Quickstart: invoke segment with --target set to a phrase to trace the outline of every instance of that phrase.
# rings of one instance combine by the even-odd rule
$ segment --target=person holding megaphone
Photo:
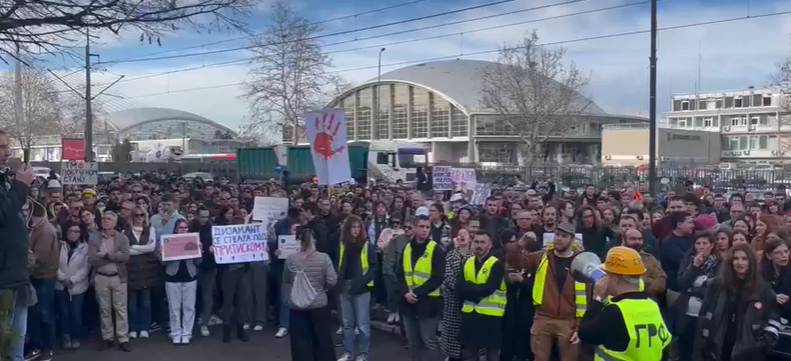
[[[593,298],[581,322],[578,332],[578,336],[581,342],[596,346],[594,361],[659,361],[663,359],[671,341],[671,336],[661,314],[659,307],[648,295],[641,291],[640,283],[645,271],[642,256],[635,250],[629,247],[619,246],[609,250],[604,264],[600,268],[589,273],[591,279],[596,279],[593,291]]]

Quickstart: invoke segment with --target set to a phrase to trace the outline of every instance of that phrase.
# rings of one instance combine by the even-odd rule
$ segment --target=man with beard
[[[633,228],[625,231],[623,237],[623,246],[633,249],[639,253],[646,270],[642,277],[640,291],[644,293],[656,301],[658,301],[660,295],[665,292],[667,277],[659,262],[652,254],[645,251],[643,245],[643,235],[640,230]]]
[[[486,207],[485,205],[486,212],[485,216],[481,217],[481,226],[489,235],[499,235],[500,231],[507,228],[510,228],[510,222],[499,214],[499,207],[498,200],[494,197],[489,197],[486,201]],[[502,248],[502,246],[498,240],[493,240],[493,250],[498,250]]]
[[[327,250],[320,250],[320,252],[327,253],[331,260],[337,263],[338,252],[340,245],[340,222],[337,216],[332,213],[330,200],[326,198],[322,198],[317,201],[318,211],[315,215],[317,219],[323,221],[326,229],[326,237],[325,241],[328,242],[328,246]],[[317,246],[319,241],[318,237],[317,240]],[[317,238],[319,234],[316,233]]]
[[[474,255],[466,260],[463,265],[462,272],[463,277],[459,277],[456,291],[463,301],[463,306],[461,310],[461,323],[460,342],[463,347],[464,360],[472,361],[482,360],[478,355],[485,355],[485,361],[494,361],[499,359],[499,350],[502,343],[502,324],[507,302],[503,264],[491,253],[492,243],[490,236],[485,231],[479,231],[472,243],[472,247]]]
[[[579,353],[579,341],[577,334],[579,323],[587,307],[587,288],[585,284],[577,282],[572,278],[570,268],[572,260],[577,253],[572,246],[575,230],[571,224],[563,222],[557,226],[551,248],[531,253],[521,257],[515,266],[535,275],[532,296],[536,311],[531,333],[531,347],[536,361],[549,361],[553,345],[557,345],[560,352],[560,361],[577,361]]]

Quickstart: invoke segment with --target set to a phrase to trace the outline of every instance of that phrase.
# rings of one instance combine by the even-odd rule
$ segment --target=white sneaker
[[[210,331],[208,327],[209,326],[202,325],[200,328],[201,335],[205,337],[211,336],[210,335]]]
[[[388,315],[387,322],[388,324],[392,324],[396,322],[396,313],[391,313]]]
[[[355,361],[368,361],[367,358],[367,357],[361,355],[356,357]]]
[[[337,361],[352,361],[352,355],[348,353],[344,353]]]
[[[359,328],[355,328],[355,335],[359,335],[360,334],[360,330]]]
[[[147,331],[141,331],[139,335],[140,338],[145,339],[149,338],[149,332]]]
[[[222,325],[223,323],[223,321],[216,315],[214,315],[209,319],[208,326]]]
[[[258,324],[256,324],[253,328],[254,331],[261,331],[265,328],[262,325]]]
[[[182,338],[180,337],[172,337],[172,343],[175,345],[180,345],[182,342]]]
[[[243,327],[244,330],[248,330],[250,329],[250,325],[248,324],[244,324]]]
[[[339,326],[338,331],[337,329],[336,334],[340,335],[343,334],[344,330],[343,331],[343,326]]]
[[[185,336],[181,338],[181,344],[185,345],[189,345],[191,342],[191,337],[187,337]]]
[[[133,331],[131,333],[130,331],[128,335],[130,339],[136,339],[138,336],[137,332]]]
[[[288,333],[288,329],[281,327],[280,327],[277,332],[275,336],[277,338],[281,338],[287,335]]]

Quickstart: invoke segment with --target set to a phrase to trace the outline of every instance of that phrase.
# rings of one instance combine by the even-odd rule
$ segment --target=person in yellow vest
[[[520,257],[513,266],[534,275],[534,284],[532,292],[533,303],[536,309],[531,332],[530,342],[534,361],[549,361],[553,345],[557,345],[561,361],[577,361],[579,353],[579,340],[577,336],[577,330],[579,322],[586,310],[588,297],[587,286],[574,280],[570,271],[571,261],[578,252],[573,247],[575,229],[570,223],[562,222],[556,228],[552,246]]]
[[[628,247],[619,246],[611,248],[601,269],[606,273],[595,284],[593,292],[594,298],[581,323],[578,334],[580,340],[586,344],[596,346],[594,361],[661,361],[668,350],[671,340],[671,336],[664,321],[657,303],[650,299],[645,293],[640,291],[640,283],[645,270],[642,258],[636,250]],[[605,306],[604,301],[609,296],[613,297]]]
[[[440,293],[440,287],[444,279],[445,267],[445,253],[441,246],[430,238],[431,223],[428,217],[428,210],[424,207],[415,211],[417,219],[413,237],[405,247],[398,262],[395,271],[398,282],[399,292],[402,296],[399,308],[409,346],[412,361],[420,361],[440,358],[436,335],[443,302]]]
[[[486,361],[492,361],[499,360],[499,353],[502,342],[502,324],[507,301],[503,264],[492,253],[492,239],[486,231],[479,231],[473,240],[472,247],[474,256],[467,258],[462,267],[462,277],[459,277],[456,292],[462,300],[460,342],[462,346],[464,360],[475,361],[481,360],[480,355],[485,355]]]
[[[345,353],[337,360],[342,361],[367,361],[370,347],[370,316],[371,290],[374,285],[374,280],[379,266],[377,257],[375,244],[368,242],[362,221],[357,215],[349,215],[344,221],[341,227],[341,241],[339,253],[338,272],[338,284],[341,288],[340,293],[340,307],[344,339]]]

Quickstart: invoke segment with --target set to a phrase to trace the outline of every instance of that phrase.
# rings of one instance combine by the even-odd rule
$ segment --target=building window
[[[483,142],[478,145],[479,159],[480,162],[488,162],[517,164],[516,153],[516,143],[493,143]]]
[[[753,125],[758,125],[760,120],[759,117],[755,117],[755,116],[750,118],[750,124]]]
[[[757,149],[757,137],[755,136],[750,136],[749,139],[749,149],[754,150],[752,149]]]
[[[689,101],[685,100],[681,102],[681,110],[683,111],[690,110],[690,106]]]
[[[760,136],[759,139],[759,149],[766,150],[764,149],[768,149],[768,136]]]
[[[447,138],[450,130],[450,103],[434,93],[430,94],[431,104],[431,111],[432,115],[431,122],[431,138],[440,137]]]
[[[748,138],[747,136],[741,136],[739,138],[741,139],[739,140],[740,146],[740,150],[745,150],[749,149]]]
[[[475,121],[476,125],[476,135],[504,136],[509,135],[515,135],[505,121],[498,116],[477,116]]]
[[[678,119],[677,125],[678,123],[678,128],[686,128],[687,126],[687,119],[686,118],[682,119]]]
[[[353,94],[344,99],[342,102],[342,106],[344,111],[347,128],[347,139],[352,140],[356,139],[356,135],[354,130],[355,118],[355,95]]]
[[[707,117],[703,119],[703,126],[706,127],[713,127],[714,125],[714,118],[712,117]]]
[[[412,121],[412,131],[411,138],[428,138],[428,94],[425,90],[413,87],[410,101],[410,105],[412,112],[411,123]]]
[[[468,118],[466,114],[455,106],[451,105],[451,113],[452,123],[451,128],[453,136],[468,136]]]
[[[764,95],[763,98],[763,103],[762,101],[763,106],[767,106],[767,107],[772,105],[772,97],[769,95]]]
[[[408,85],[398,84],[394,86],[394,102],[392,114],[392,137],[395,139],[408,139],[407,129],[407,108],[409,104],[409,89]]]
[[[376,135],[377,139],[389,139],[389,126],[390,122],[389,115],[389,110],[391,98],[390,93],[390,86],[388,85],[376,86],[377,92],[376,97],[377,101],[378,115],[376,121],[377,129],[377,133]]]
[[[360,90],[358,93],[357,104],[357,133],[356,135],[358,140],[371,140],[372,105],[373,95],[372,97],[373,88],[369,87]]]
[[[737,108],[741,108],[743,104],[743,99],[740,97],[735,97],[734,100],[734,107]]]
[[[737,137],[729,137],[729,147],[728,149],[732,151],[734,151],[738,150],[739,146],[739,138]]]

